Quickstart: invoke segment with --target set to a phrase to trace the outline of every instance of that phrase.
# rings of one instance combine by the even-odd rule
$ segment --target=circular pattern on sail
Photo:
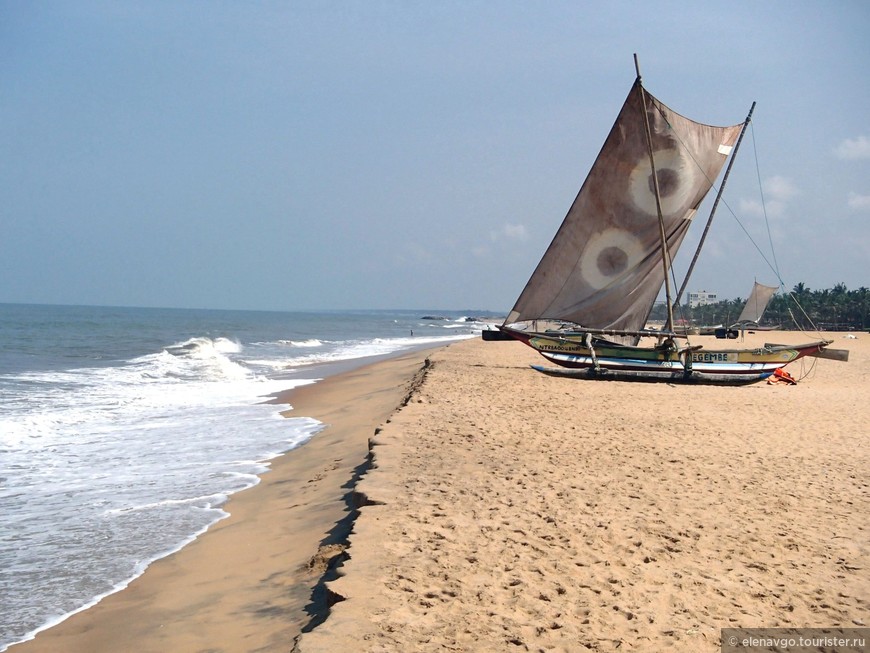
[[[615,228],[609,228],[593,236],[588,242],[580,258],[580,271],[585,282],[596,289],[601,289],[616,281],[635,268],[643,256],[643,248],[641,243],[637,238],[627,231]]]
[[[663,215],[670,216],[686,210],[691,204],[697,189],[696,176],[696,168],[688,158],[684,157],[679,149],[658,150],[654,155]],[[635,207],[644,213],[653,216],[657,216],[654,185],[648,156],[645,155],[639,160],[630,174],[629,183],[629,194]]]

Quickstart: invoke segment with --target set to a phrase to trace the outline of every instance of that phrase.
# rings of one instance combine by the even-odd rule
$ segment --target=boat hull
[[[553,368],[536,365],[531,365],[535,370],[551,376],[593,380],[615,381],[650,382],[661,382],[683,384],[710,385],[726,385],[731,386],[751,384],[762,380],[770,376],[773,372],[719,374],[694,371],[689,372],[641,371],[621,371],[609,369],[581,368],[572,369],[563,367]]]
[[[504,330],[537,351],[547,360],[566,370],[532,366],[537,370],[548,374],[578,378],[621,380],[660,381],[675,383],[704,383],[730,385],[741,385],[764,380],[777,370],[799,358],[820,352],[830,342],[821,341],[798,346],[770,345],[756,349],[739,349],[705,350],[700,347],[633,347],[593,338],[583,333],[559,334],[528,333],[511,329]]]

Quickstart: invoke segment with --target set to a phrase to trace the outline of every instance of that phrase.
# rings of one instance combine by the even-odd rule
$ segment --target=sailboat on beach
[[[755,331],[771,331],[780,329],[780,325],[761,325],[760,321],[772,298],[776,294],[778,287],[761,284],[756,281],[750,294],[736,322],[727,327],[722,324],[710,326],[703,326],[686,327],[677,333],[696,333],[700,335],[714,335],[720,338],[737,338],[742,331],[750,330]]]
[[[760,321],[772,298],[779,288],[773,286],[769,286],[756,282],[753,283],[753,288],[736,322],[730,328],[735,329],[774,330],[780,328],[777,326],[761,326]]]
[[[677,344],[685,335],[674,331],[673,300],[669,279],[671,263],[700,205],[727,162],[738,148],[753,109],[742,124],[724,127],[708,126],[681,116],[644,90],[636,58],[637,76],[619,115],[564,221],[502,326],[502,333],[526,343],[560,368],[534,367],[546,373],[600,379],[736,384],[760,381],[794,360],[819,353],[833,341],[822,340],[799,346],[772,345],[757,349],[704,350],[702,346]],[[665,286],[669,316],[662,331],[644,329],[661,286]],[[655,336],[656,345],[638,346],[643,336]],[[712,211],[721,197],[721,187]]]

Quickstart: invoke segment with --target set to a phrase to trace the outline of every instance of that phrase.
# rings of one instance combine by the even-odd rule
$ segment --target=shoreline
[[[309,441],[270,460],[270,466],[256,485],[232,494],[222,508],[227,514],[181,548],[149,564],[145,571],[124,586],[35,634],[34,638],[8,646],[9,653],[130,651],[250,651],[278,646],[291,647],[300,632],[320,611],[312,602],[312,593],[324,571],[322,566],[341,551],[329,547],[342,538],[348,526],[350,485],[368,461],[368,439],[406,398],[410,387],[433,347],[425,347],[393,356],[379,357],[362,365],[343,365],[314,383],[294,388],[269,398],[268,403],[291,405],[280,413],[290,417],[312,417],[324,425]]]

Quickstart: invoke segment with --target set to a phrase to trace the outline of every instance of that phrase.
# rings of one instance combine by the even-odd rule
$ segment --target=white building
[[[688,303],[690,308],[694,308],[701,306],[717,303],[718,301],[716,293],[712,293],[702,289],[701,291],[688,293]]]

